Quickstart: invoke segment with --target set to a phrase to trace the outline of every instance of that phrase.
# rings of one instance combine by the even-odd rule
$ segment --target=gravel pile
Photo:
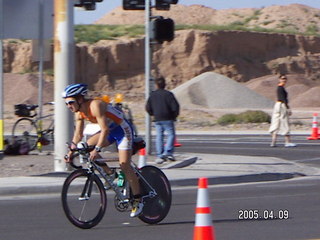
[[[219,74],[212,72],[206,72],[196,77],[174,89],[173,92],[179,101],[181,106],[187,108],[228,109],[268,109],[273,107],[274,103],[273,101],[253,91],[241,84],[231,79]]]

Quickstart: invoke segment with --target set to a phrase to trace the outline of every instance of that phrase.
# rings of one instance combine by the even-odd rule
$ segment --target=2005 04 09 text
[[[248,209],[242,209],[238,211],[238,219],[241,220],[259,220],[259,219],[263,220],[274,219],[285,220],[289,218],[289,211],[285,209],[285,210],[279,209],[281,210],[266,210]]]

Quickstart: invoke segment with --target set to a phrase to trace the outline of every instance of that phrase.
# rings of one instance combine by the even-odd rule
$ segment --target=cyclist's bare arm
[[[75,128],[73,137],[72,142],[76,144],[81,141],[83,137],[84,125],[84,119],[81,118],[80,113],[76,113],[75,116]]]
[[[82,140],[83,136],[84,124],[84,120],[81,118],[79,113],[76,113],[75,116],[76,116],[75,127],[74,134],[72,140],[72,144],[76,144]],[[72,151],[69,151],[68,155],[67,153],[67,157],[66,162],[70,162],[70,158],[72,154]],[[71,148],[76,146],[71,145]]]

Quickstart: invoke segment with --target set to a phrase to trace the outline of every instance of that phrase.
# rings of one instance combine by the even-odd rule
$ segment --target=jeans
[[[174,151],[175,131],[174,121],[172,120],[169,120],[165,121],[159,121],[155,122],[156,132],[156,147],[157,155],[159,158],[163,158],[165,156],[172,156]],[[164,143],[164,133],[168,134],[167,135],[167,140],[165,146]]]

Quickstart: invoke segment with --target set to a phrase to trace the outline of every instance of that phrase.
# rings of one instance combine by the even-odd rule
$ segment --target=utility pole
[[[150,95],[151,90],[151,86],[150,82],[151,78],[151,74],[152,54],[152,50],[150,42],[150,28],[151,8],[151,4],[150,0],[145,0],[145,101],[147,101]],[[147,154],[151,154],[151,118],[149,114],[145,112],[145,132],[146,150]]]
[[[43,115],[43,75],[44,55],[44,30],[43,32],[44,26],[44,4],[43,0],[39,0],[39,29],[38,43],[39,63],[39,69],[38,90],[38,96],[39,114],[40,119]],[[41,132],[42,130],[42,118],[39,122],[39,126],[38,127]],[[38,142],[38,149],[39,147],[41,151],[42,149],[42,144]]]
[[[54,159],[54,171],[66,171],[66,165],[64,161],[64,156],[67,150],[66,147],[66,142],[70,141],[73,128],[73,119],[62,98],[62,93],[65,87],[74,81],[74,41],[73,18],[73,7],[74,1],[66,0],[55,0],[54,5],[54,16],[55,14],[54,23],[54,70],[55,74],[54,79],[55,122],[55,133],[54,150],[55,154]]]
[[[4,145],[4,106],[4,86],[3,67],[3,21],[3,0],[0,0],[0,46],[0,161],[3,157]]]

